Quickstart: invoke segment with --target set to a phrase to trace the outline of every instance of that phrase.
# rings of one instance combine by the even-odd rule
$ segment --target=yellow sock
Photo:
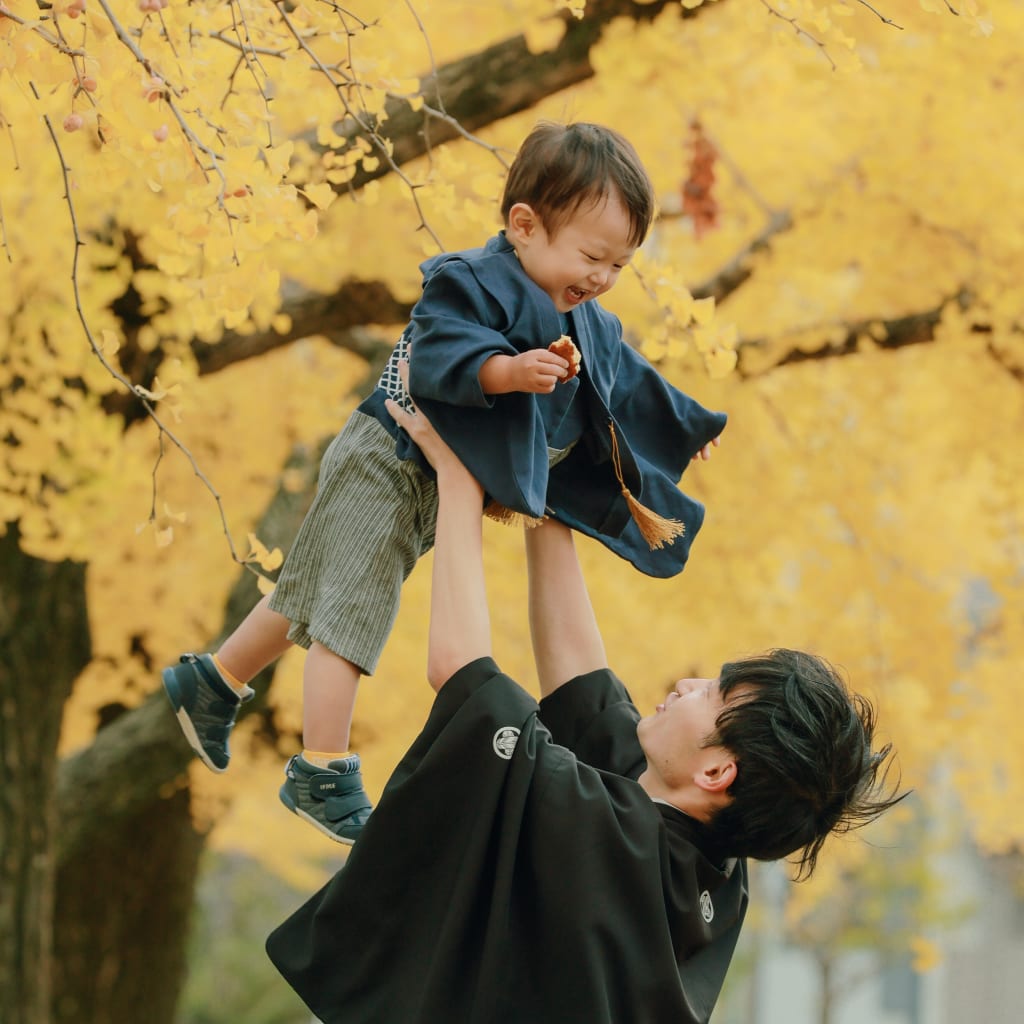
[[[217,654],[212,654],[211,657],[218,671],[231,688],[237,692],[241,693],[247,688],[246,684],[238,679],[224,667]]]
[[[342,759],[350,756],[351,752],[347,751],[339,753],[335,752],[327,752],[304,749],[301,755],[306,762],[322,768],[327,768],[331,761]]]

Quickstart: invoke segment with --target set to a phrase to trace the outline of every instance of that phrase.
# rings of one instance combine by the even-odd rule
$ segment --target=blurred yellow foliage
[[[415,298],[423,255],[482,243],[496,228],[503,167],[536,119],[596,119],[628,134],[649,167],[664,211],[641,255],[605,304],[623,318],[629,337],[678,385],[732,418],[712,464],[691,467],[682,484],[709,512],[685,575],[669,582],[643,578],[595,544],[580,545],[612,662],[647,711],[680,674],[714,674],[722,660],[773,645],[807,647],[831,657],[880,706],[883,731],[899,748],[905,782],[927,795],[936,764],[947,764],[975,838],[994,851],[1024,844],[1024,825],[1006,810],[1024,798],[1024,744],[1012,686],[1024,654],[1021,608],[1024,498],[1024,344],[1024,166],[1022,4],[1001,4],[998,19],[972,1],[953,19],[940,1],[898,6],[899,32],[858,4],[789,0],[804,34],[752,3],[671,4],[649,22],[617,19],[591,55],[597,76],[479,132],[479,138],[443,146],[358,190],[341,186],[390,157],[363,142],[323,155],[317,143],[342,147],[345,116],[382,115],[387,96],[418,98],[412,76],[523,31],[534,50],[557,45],[556,0],[436,0],[422,11],[425,32],[401,0],[347,3],[372,26],[351,35],[335,4],[173,3],[156,19],[123,0],[69,22],[55,5],[68,46],[55,48],[33,0],[4,0],[0,23],[0,435],[0,524],[18,520],[24,549],[37,557],[87,560],[94,655],[65,711],[63,752],[90,742],[99,708],[136,703],[157,686],[159,666],[215,637],[235,573],[217,511],[192,466],[145,422],[124,431],[102,402],[123,389],[90,349],[81,321],[116,372],[129,347],[156,358],[162,383],[148,394],[224,497],[229,534],[251,534],[294,445],[313,446],[345,422],[364,362],[314,338],[200,378],[192,343],[290,327],[279,306],[285,284],[328,292],[350,278],[384,281],[401,300]],[[226,776],[192,776],[197,812],[218,845],[244,847],[306,885],[323,870],[324,841],[286,816],[275,797],[285,750],[267,751],[243,726],[235,740],[237,762]],[[355,733],[375,796],[430,706],[424,675],[429,557],[408,582],[394,639],[359,701]],[[488,523],[486,547],[498,660],[532,686],[520,534]],[[689,124],[698,115],[718,148],[718,228],[698,238],[679,210]],[[285,657],[271,699],[284,734],[297,735],[301,719],[301,652]],[[751,276],[723,301],[693,297],[729,266]],[[931,315],[928,338],[895,347],[891,333],[907,317]],[[114,306],[130,291],[142,324],[131,346]],[[252,554],[268,571],[291,537],[259,537]],[[753,244],[781,212],[789,221],[762,245]],[[124,39],[148,54],[145,68]]]

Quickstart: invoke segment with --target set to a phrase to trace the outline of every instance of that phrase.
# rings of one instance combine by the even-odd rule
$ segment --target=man
[[[777,858],[795,853],[808,874],[827,835],[876,817],[896,799],[878,792],[888,751],[871,752],[873,721],[868,703],[850,696],[827,664],[788,650],[725,666],[720,679],[681,679],[651,716],[641,719],[621,682],[610,672],[569,529],[550,520],[526,532],[531,631],[542,697],[540,705],[493,662],[482,558],[482,489],[422,416],[390,405],[391,413],[436,468],[439,494],[427,676],[437,695],[424,729],[396,769],[343,870],[268,939],[269,956],[324,1024],[652,1024],[708,1021],[733,952],[747,904],[745,856]]]

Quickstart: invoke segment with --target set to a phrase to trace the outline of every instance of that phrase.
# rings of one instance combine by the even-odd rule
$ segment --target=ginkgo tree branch
[[[896,349],[934,341],[936,330],[948,305],[955,304],[962,312],[970,309],[974,296],[966,287],[933,307],[890,318],[870,317],[838,323],[824,323],[800,328],[801,342],[787,345],[784,338],[743,338],[739,345],[738,374],[748,377],[759,376],[784,366],[802,362],[844,357],[856,354],[863,340],[868,337],[875,346],[884,349]],[[744,369],[743,351],[768,348],[777,352],[763,369],[752,371]],[[806,338],[817,335],[822,339],[820,346],[809,349]],[[977,333],[988,333],[988,328],[979,326],[971,329]]]
[[[411,311],[411,302],[399,299],[384,282],[349,280],[332,293],[319,293],[305,289],[292,282],[286,282],[279,311],[288,319],[286,330],[226,331],[218,341],[210,343],[194,339],[190,345],[200,376],[212,374],[247,360],[315,335],[327,338],[332,344],[373,362],[390,350],[391,341],[366,327],[371,324],[405,324]],[[690,288],[694,299],[713,298],[717,304],[739,289],[752,274],[751,257],[768,248],[774,238],[792,227],[792,215],[787,211],[775,211],[762,231],[717,271]],[[104,398],[104,409],[122,416],[127,424],[143,417],[130,394],[116,393]],[[148,386],[152,384],[163,356],[158,346],[133,367],[133,376]]]
[[[604,0],[590,5],[582,22],[566,15],[566,34],[554,50],[532,55],[522,34],[467,57],[442,66],[421,82],[421,92],[429,102],[416,114],[405,99],[391,97],[386,106],[387,140],[393,155],[371,172],[360,165],[354,178],[340,187],[353,192],[427,152],[429,147],[456,138],[469,139],[491,150],[501,162],[501,153],[472,136],[472,131],[537,104],[548,95],[595,75],[588,55],[611,19],[624,16],[648,22],[668,5],[667,1],[641,5],[630,0]],[[312,334],[323,334],[345,348],[354,340],[346,328],[362,323],[400,323],[408,315],[408,307],[374,282],[348,282],[332,296],[295,292],[283,294],[280,312],[291,320],[292,327],[282,335],[272,331],[256,332],[245,337],[228,332],[214,345],[196,341],[191,344],[202,374],[213,372],[263,351],[268,351]],[[121,361],[138,363],[132,377],[144,386],[152,384],[159,366],[160,350],[132,354],[132,340],[138,328],[127,330]],[[361,320],[345,316],[355,293],[371,288],[378,297],[376,310]],[[144,413],[132,409],[132,392],[106,398],[103,406],[133,422]],[[341,135],[350,144],[362,133],[359,125],[349,118]],[[681,11],[683,18],[695,17],[699,9]],[[316,149],[315,134],[303,140]],[[238,40],[221,39],[240,48]]]
[[[524,36],[518,36],[436,71],[421,83],[421,93],[430,103],[417,113],[407,101],[392,97],[385,122],[388,132],[386,146],[375,125],[359,114],[348,102],[339,83],[290,19],[286,5],[277,5],[279,16],[299,47],[334,86],[346,112],[351,140],[372,138],[385,158],[368,167],[364,161],[356,170],[356,177],[340,186],[352,190],[385,173],[397,173],[407,182],[413,202],[419,207],[415,186],[401,171],[402,164],[427,150],[430,145],[457,136],[469,137],[473,128],[528,107],[546,95],[593,75],[590,53],[613,18],[624,16],[640,21],[653,19],[668,3],[637,4],[628,0],[596,0],[582,21],[563,14],[565,30],[561,40],[552,50],[539,54],[531,53]],[[310,295],[283,304],[281,312],[292,319],[292,327],[282,334],[266,331],[251,337],[225,336],[219,346],[192,345],[202,371],[206,373],[324,329],[337,306]],[[130,398],[140,400],[140,408],[174,444],[182,446],[159,418],[147,394],[150,374],[143,376],[147,383],[132,383],[122,373],[113,372]],[[117,38],[148,73],[156,75],[155,67],[126,28],[120,24],[106,0],[98,1]],[[218,156],[189,128],[173,100],[174,89],[161,82],[174,114],[193,147],[198,145],[215,170],[225,184]],[[739,262],[717,281],[715,296],[720,298],[744,279],[745,272]],[[108,370],[112,370],[90,333],[79,304],[79,314],[92,347]],[[220,497],[184,448],[196,473],[215,497],[223,520]],[[335,326],[329,334],[347,345],[354,339]],[[302,307],[319,306],[321,326]],[[234,24],[240,51],[246,50],[237,19]],[[81,244],[76,225],[75,279],[77,296],[77,249]],[[695,17],[700,7],[680,12],[683,17]],[[233,559],[240,561],[229,538]],[[421,225],[430,230],[421,212]]]
[[[524,35],[510,37],[469,56],[444,65],[420,81],[419,92],[425,101],[421,110],[414,110],[404,98],[391,97],[385,105],[384,130],[394,162],[400,166],[427,153],[430,147],[453,140],[532,107],[547,97],[595,76],[590,54],[616,18],[628,18],[639,24],[651,21],[676,0],[656,0],[652,3],[637,3],[632,0],[600,0],[588,4],[584,18],[576,20],[566,13],[557,16],[565,23],[565,34],[553,49],[537,53],[532,52]],[[369,168],[359,165],[352,180],[334,187],[339,191],[358,189],[390,172],[384,164]],[[349,144],[362,134],[359,124],[347,119],[334,129]],[[302,138],[313,151],[327,151],[312,131]],[[686,20],[700,15],[701,8],[681,10],[678,15]]]
[[[384,282],[349,280],[332,293],[320,293],[286,282],[279,311],[287,317],[288,327],[283,330],[269,328],[262,331],[228,331],[216,342],[192,341],[191,346],[200,376],[205,376],[314,335],[326,337],[332,344],[373,362],[391,348],[391,341],[368,329],[369,324],[405,324],[411,311],[412,303],[398,298]],[[717,304],[740,288],[752,274],[751,257],[770,246],[772,238],[792,227],[792,218],[788,211],[775,212],[763,230],[719,270],[690,289],[694,299],[714,298]],[[141,414],[133,410],[134,400],[131,395],[119,393],[106,397],[103,404],[107,411],[122,416],[127,423],[139,419]],[[151,385],[163,356],[158,348],[146,354],[145,362],[134,367],[134,376]]]
[[[61,762],[58,777],[58,812],[62,825],[58,838],[58,857],[61,862],[76,854],[88,840],[94,822],[132,813],[152,799],[153,792],[179,778],[193,759],[192,752],[182,738],[176,720],[168,713],[163,693],[157,693],[98,732],[90,746]],[[931,341],[946,303],[891,320],[867,319],[849,322],[844,341],[825,344],[816,352],[805,353],[792,349],[773,362],[769,370],[805,359],[833,358],[854,353],[857,339],[872,331],[878,346],[892,348]],[[279,488],[255,530],[261,536],[283,538],[295,535],[315,485],[318,451],[293,460],[288,467],[303,474],[302,487]],[[229,598],[219,638],[225,637],[244,617],[253,603],[253,585],[250,574],[242,573]],[[272,666],[257,680],[257,699],[243,708],[242,715],[266,715],[266,695],[273,676]],[[950,299],[966,310],[973,296],[965,290]],[[763,339],[747,339],[746,347],[766,344]],[[129,758],[136,768],[124,774],[123,765]],[[1024,377],[1019,368],[1007,367],[1019,380]],[[139,748],[146,750],[145,758],[137,758]],[[218,637],[209,644],[213,650],[218,646]]]
[[[556,48],[536,55],[530,51],[524,35],[512,37],[473,55],[441,66],[420,82],[420,92],[427,102],[417,113],[406,100],[391,96],[386,106],[387,139],[392,155],[369,171],[362,163],[351,180],[335,187],[353,191],[427,152],[430,146],[456,138],[473,138],[471,131],[532,106],[551,93],[594,76],[589,54],[613,19],[626,16],[638,21],[651,21],[668,3],[637,4],[631,0],[601,0],[590,4],[582,21],[564,15],[565,33]],[[244,344],[231,344],[231,335],[225,335],[223,354],[215,355],[212,347],[197,343],[192,346],[203,372],[212,372],[261,350],[266,351],[312,333],[323,333],[321,329],[305,322],[303,307],[320,305],[328,317],[344,309],[345,295],[339,294],[335,301],[311,295],[283,299],[281,312],[292,319],[294,328],[282,336],[266,332],[249,337]],[[742,253],[734,263],[696,289],[695,297],[712,296],[720,300],[749,276],[742,266],[745,257]],[[351,143],[368,128],[351,116],[342,127],[341,137]],[[696,17],[703,8],[680,11],[683,18]],[[124,40],[138,60],[140,51],[126,36]],[[151,382],[156,369],[154,364],[140,382]],[[780,229],[774,220],[765,232],[769,235]],[[124,413],[124,402],[113,400],[114,404]],[[245,46],[240,40],[230,40],[241,50]],[[377,318],[379,322],[391,322],[386,314]],[[750,252],[764,245],[755,240]],[[384,300],[384,306],[395,306],[394,300]],[[315,139],[305,139],[316,149]]]
[[[348,280],[332,293],[314,292],[288,280],[283,284],[280,310],[289,324],[285,329],[269,328],[259,331],[226,331],[215,343],[193,338],[190,346],[200,376],[206,376],[312,336],[323,336],[332,344],[374,363],[392,346],[378,331],[370,331],[368,324],[405,324],[411,311],[411,302],[398,298],[384,282],[373,280]],[[119,353],[123,366],[130,366],[132,379],[151,388],[164,356],[160,346],[144,352],[134,340],[141,326],[149,320],[140,316],[137,321],[125,326],[125,344]],[[119,391],[103,397],[104,411],[122,417],[127,425],[145,417],[145,411],[139,408],[133,392]],[[125,318],[137,316],[137,300],[133,300],[131,312],[123,314]]]

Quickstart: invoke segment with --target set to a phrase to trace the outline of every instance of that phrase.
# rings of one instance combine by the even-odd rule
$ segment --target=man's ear
[[[709,757],[695,775],[694,781],[697,787],[710,794],[724,794],[732,784],[737,774],[737,768],[736,761],[730,753],[722,748],[708,748],[707,752],[713,756]]]
[[[540,220],[535,211],[526,203],[516,203],[510,208],[506,220],[506,234],[514,244],[525,244],[534,236],[541,225]]]

